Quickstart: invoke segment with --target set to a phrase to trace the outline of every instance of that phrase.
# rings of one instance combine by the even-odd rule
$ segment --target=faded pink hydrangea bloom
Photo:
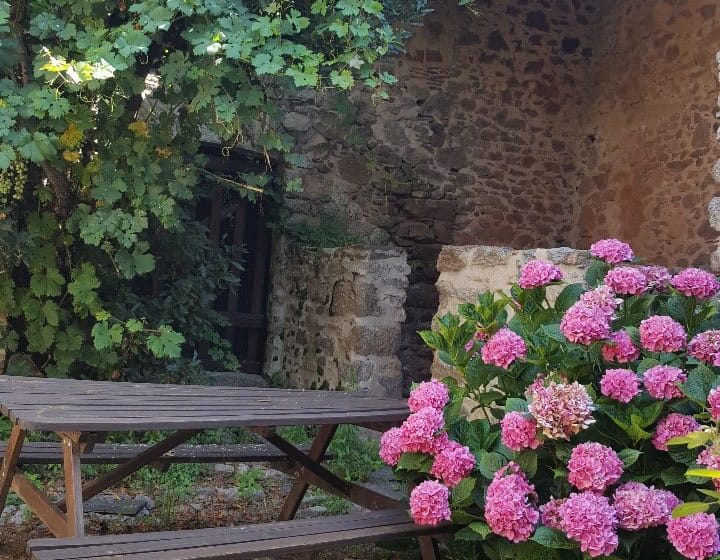
[[[416,486],[411,492],[409,501],[411,517],[418,525],[430,526],[434,526],[444,521],[449,521],[451,518],[451,512],[449,504],[449,491],[447,487],[439,482],[435,481],[424,481]]]
[[[555,281],[561,280],[563,276],[561,270],[555,264],[542,260],[532,260],[522,266],[519,281],[520,288],[529,289],[545,286]]]
[[[562,531],[564,531],[562,524],[562,519],[559,510],[560,506],[564,503],[565,499],[557,499],[551,498],[548,502],[540,507],[540,520],[543,525]]]
[[[540,446],[542,442],[536,437],[538,426],[536,420],[528,415],[515,411],[505,415],[501,421],[501,441],[505,446],[514,451],[520,451],[524,449],[535,449]]]
[[[698,422],[691,416],[678,413],[671,413],[660,421],[657,426],[655,433],[651,441],[656,449],[664,451],[668,451],[667,442],[674,437],[683,436],[701,428]]]
[[[442,410],[449,401],[449,392],[447,386],[443,383],[437,380],[430,380],[432,381],[423,382],[417,385],[411,392],[408,399],[408,406],[412,412],[417,412],[423,408],[430,407]]]
[[[720,330],[709,330],[698,334],[691,340],[688,346],[688,353],[698,360],[714,366],[720,366]]]
[[[401,427],[403,437],[402,446],[404,451],[413,452],[433,453],[436,433],[444,428],[444,419],[442,411],[435,408],[427,407],[412,414],[407,418]]]
[[[702,451],[697,458],[697,463],[712,469],[720,469],[720,446],[713,444]],[[716,489],[720,489],[720,479],[711,479]]]
[[[685,345],[687,337],[685,330],[680,324],[668,316],[659,315],[655,315],[642,320],[639,328],[641,343],[644,348],[652,352],[675,352],[683,349]]]
[[[698,299],[707,299],[717,294],[720,289],[720,283],[712,273],[696,268],[687,268],[675,275],[671,280],[670,284],[681,293],[686,296]]]
[[[629,403],[640,391],[640,381],[637,375],[633,371],[626,369],[607,369],[600,381],[601,394],[623,403]]]
[[[682,398],[683,394],[678,384],[687,382],[687,375],[682,369],[670,366],[659,365],[650,368],[646,370],[643,376],[643,382],[646,389],[651,396],[657,399],[670,400],[674,398]]]
[[[591,245],[590,250],[591,255],[610,264],[617,264],[624,261],[630,261],[634,259],[634,254],[629,244],[613,238],[610,238],[597,241]]]
[[[648,289],[654,291],[665,291],[670,284],[671,274],[667,268],[660,266],[643,266],[639,268],[646,278]]]
[[[670,496],[675,497],[670,492],[657,490],[638,482],[628,482],[618,487],[613,494],[613,506],[616,511],[620,527],[626,530],[635,531],[661,525],[667,522],[675,506]]]
[[[474,467],[476,461],[475,457],[471,452],[468,447],[462,445],[457,442],[450,440],[445,447],[437,452],[429,473],[439,479],[451,488],[456,486],[466,477],[470,474]]]
[[[522,359],[526,356],[527,352],[526,344],[522,338],[508,328],[502,328],[493,334],[481,350],[481,356],[484,363],[498,366],[507,369],[516,359]]]
[[[671,519],[667,522],[667,535],[670,542],[679,553],[692,560],[704,560],[714,555],[720,551],[720,538],[718,534],[718,523],[714,515],[703,513],[697,513],[688,516]]]
[[[528,482],[526,477],[517,464],[511,462],[496,472],[493,479],[487,489],[485,503],[485,518],[493,533],[504,537],[516,543],[527,540],[532,534],[539,519],[539,513],[533,502],[537,499],[534,486]]]
[[[389,466],[396,466],[404,450],[404,434],[402,428],[392,428],[381,435],[379,455],[382,461]]]
[[[712,418],[714,421],[719,422],[720,420],[720,388],[716,387],[709,392],[708,399],[709,410]]]
[[[568,462],[568,481],[579,490],[586,490],[599,493],[603,493],[608,487],[616,483],[623,474],[623,462],[612,448],[595,442],[580,443],[572,449],[571,456]]]
[[[559,383],[552,381],[546,384],[543,380],[539,380],[528,387],[526,393],[530,401],[528,409],[537,422],[545,436],[552,439],[568,439],[595,422],[592,415],[594,408],[592,400],[583,386],[576,382],[570,383]]]
[[[645,292],[648,288],[645,274],[637,268],[623,266],[611,269],[606,275],[603,282],[617,294],[632,296],[639,295]]]
[[[611,334],[608,343],[602,347],[602,353],[603,357],[606,361],[620,363],[628,363],[639,358],[640,354],[640,350],[636,347],[628,333],[624,329]]]
[[[617,297],[613,290],[610,287],[602,285],[592,290],[582,293],[578,302],[593,308],[597,308],[609,319],[613,317],[617,308],[624,303],[622,299]]]
[[[568,537],[580,543],[581,550],[593,557],[613,554],[618,545],[618,536],[616,530],[618,523],[614,508],[610,504],[608,498],[591,492],[572,493],[562,504],[559,508],[559,512],[563,529]]]

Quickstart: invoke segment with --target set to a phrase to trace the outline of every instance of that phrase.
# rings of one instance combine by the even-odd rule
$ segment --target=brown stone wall
[[[402,387],[401,368],[398,356],[408,274],[407,257],[401,249],[373,249],[353,248],[309,250],[298,247],[284,237],[276,240],[271,265],[272,279],[269,296],[265,375],[286,386],[313,389],[338,389],[356,386],[379,396],[387,395],[400,396]]]
[[[348,216],[350,229],[372,243],[390,242],[407,249],[411,271],[400,355],[407,382],[426,376],[432,356],[422,346],[416,330],[427,328],[438,304],[436,259],[442,245],[480,243],[525,247],[565,245],[571,228],[574,160],[566,154],[573,150],[578,116],[584,94],[582,83],[593,52],[588,45],[594,9],[588,0],[541,2],[479,1],[480,15],[473,15],[453,2],[433,2],[436,9],[410,41],[405,55],[397,57],[392,70],[400,79],[389,102],[374,104],[362,92],[349,102],[307,93],[290,100],[295,109],[285,116],[284,126],[297,137],[299,151],[304,153],[308,165],[299,171],[304,181],[304,193],[287,199],[297,219],[328,213]]]
[[[715,137],[718,85],[715,71],[715,54],[720,44],[720,4],[710,0],[645,0],[641,2],[608,2],[609,9],[601,10],[597,21],[588,89],[591,95],[584,108],[578,143],[585,148],[579,159],[584,177],[580,184],[573,239],[573,246],[586,247],[593,239],[610,235],[628,240],[639,254],[655,262],[668,265],[709,264],[715,234],[709,226],[706,209],[717,188],[712,179],[711,170],[720,153],[720,146]]]

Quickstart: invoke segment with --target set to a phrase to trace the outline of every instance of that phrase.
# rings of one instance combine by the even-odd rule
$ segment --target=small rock
[[[301,509],[298,513],[297,518],[311,518],[323,516],[327,513],[327,509],[322,506],[313,506]]]
[[[217,489],[217,494],[224,499],[228,500],[232,500],[236,498],[238,493],[237,488],[232,487],[228,488],[221,488]]]
[[[244,463],[240,463],[240,464],[235,465],[235,472],[238,474],[243,474],[247,473],[250,469],[251,467],[248,465]]]
[[[235,469],[233,465],[220,463],[215,465],[214,469],[216,473],[227,474],[233,474],[235,473]]]
[[[189,506],[194,512],[198,512],[202,510],[204,508],[203,504],[197,503],[190,503]]]
[[[207,498],[215,494],[215,490],[213,488],[207,487],[200,487],[196,488],[195,492],[197,496],[203,498]]]

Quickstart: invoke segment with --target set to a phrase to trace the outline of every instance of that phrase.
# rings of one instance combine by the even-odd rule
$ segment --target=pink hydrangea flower
[[[671,516],[673,510],[679,505],[683,503],[675,494],[668,490],[656,489],[655,492],[657,499],[662,501],[665,505],[668,512],[668,517],[662,522],[667,523]]]
[[[532,260],[522,266],[519,281],[520,287],[524,289],[531,289],[547,285],[555,281],[561,280],[563,276],[561,270],[555,265],[547,261],[541,260]]]
[[[551,498],[548,502],[540,507],[540,520],[543,525],[562,531],[564,531],[562,524],[562,519],[560,515],[560,506],[564,503],[565,499],[557,499]]]
[[[616,530],[618,522],[614,508],[610,504],[608,498],[590,492],[572,493],[562,504],[559,508],[562,526],[568,537],[579,542],[581,550],[593,557],[612,554],[618,546],[618,536]]]
[[[449,491],[447,487],[439,482],[435,481],[424,481],[416,486],[411,492],[409,501],[411,517],[418,525],[434,526],[444,521],[449,521],[451,518],[451,512],[449,504]]]
[[[396,466],[403,452],[404,442],[404,431],[400,428],[392,428],[381,435],[379,455],[382,461],[389,466],[393,467]]]
[[[457,486],[464,478],[468,476],[473,469],[476,461],[475,457],[470,451],[468,447],[462,445],[457,442],[450,440],[446,446],[437,452],[429,473],[439,479],[451,488]]]
[[[712,469],[720,469],[720,446],[714,444],[704,450],[697,456],[697,463]],[[711,479],[716,489],[720,489],[720,479]]]
[[[634,259],[634,254],[629,244],[613,238],[610,238],[597,241],[591,245],[590,250],[591,255],[610,264],[617,264],[624,261],[630,261]]]
[[[593,308],[599,309],[608,319],[612,318],[617,308],[624,303],[622,299],[617,297],[613,290],[608,286],[602,285],[592,290],[582,293],[578,302]]]
[[[524,340],[514,332],[507,328],[502,328],[492,335],[485,345],[481,348],[481,354],[483,362],[507,369],[517,359],[523,359],[527,353],[527,349]]]
[[[615,451],[611,448],[595,442],[580,443],[572,449],[571,456],[568,462],[568,481],[579,490],[587,490],[599,493],[603,493],[607,488],[619,480],[623,473],[623,463]]]
[[[688,353],[698,360],[714,366],[720,366],[720,330],[708,330],[697,335],[691,340],[688,346]]]
[[[715,422],[720,422],[720,388],[716,387],[709,392],[708,399],[709,410],[712,418]]]
[[[675,352],[683,349],[685,345],[687,336],[683,327],[669,316],[655,315],[642,320],[639,328],[641,343],[644,348],[652,352]]]
[[[687,381],[687,374],[680,368],[669,366],[660,365],[649,368],[643,375],[643,382],[646,389],[651,396],[657,399],[670,400],[674,398],[682,398],[683,394],[678,384]]]
[[[449,392],[447,386],[441,382],[436,380],[427,381],[419,384],[412,390],[408,399],[408,406],[412,412],[417,412],[423,408],[429,407],[441,410],[446,406],[449,401]]]
[[[660,421],[657,426],[655,433],[651,441],[656,449],[664,451],[668,450],[667,442],[671,439],[678,436],[683,436],[699,429],[701,425],[691,416],[678,413],[671,413]]]
[[[633,371],[626,369],[607,369],[600,381],[601,394],[623,403],[629,403],[640,391],[640,381],[637,375]]]
[[[649,291],[650,290],[657,291],[663,291],[670,285],[671,275],[667,268],[659,266],[643,266],[639,268],[645,276]]]
[[[641,271],[636,268],[630,267],[617,267],[610,270],[606,275],[603,282],[612,289],[617,294],[633,296],[642,294],[648,289],[646,277]]]
[[[697,299],[706,299],[712,297],[720,291],[720,283],[714,275],[706,271],[696,268],[687,268],[675,275],[671,280],[671,285],[682,294],[689,297],[694,297]]]
[[[684,556],[693,560],[705,560],[720,551],[720,538],[718,534],[718,523],[714,515],[703,513],[697,513],[688,516],[671,519],[667,522],[667,535],[670,542],[678,552]]]
[[[485,502],[485,518],[493,533],[504,537],[516,543],[527,540],[532,534],[539,519],[539,513],[532,502],[536,499],[534,486],[528,482],[526,477],[517,464],[511,462],[496,472],[487,490]]]
[[[433,453],[435,449],[435,434],[444,428],[444,419],[442,411],[435,408],[427,407],[412,414],[407,418],[401,427],[403,437],[402,440],[402,447],[404,451],[413,452]]]
[[[514,451],[520,451],[524,449],[535,449],[540,446],[542,442],[536,437],[538,426],[535,419],[519,412],[514,411],[505,415],[501,422],[501,441],[505,446]]]
[[[588,345],[594,342],[602,340],[608,337],[611,331],[610,319],[600,308],[589,306],[580,301],[574,304],[566,311],[561,320],[560,329],[564,336],[571,342],[579,344]]]
[[[552,439],[567,439],[591,425],[595,421],[592,415],[594,408],[592,400],[584,387],[577,382],[569,383],[559,383],[552,381],[546,384],[540,380],[529,386],[526,393],[531,400],[528,409],[540,427],[544,435]]]
[[[602,347],[602,353],[603,357],[606,361],[620,363],[628,363],[639,358],[640,354],[639,350],[634,344],[629,334],[624,329],[611,334],[608,343]]]
[[[614,499],[613,506],[616,511],[620,527],[630,531],[635,531],[661,525],[667,522],[675,506],[666,494],[673,496],[670,492],[657,490],[638,482],[628,482],[618,487],[613,494]]]

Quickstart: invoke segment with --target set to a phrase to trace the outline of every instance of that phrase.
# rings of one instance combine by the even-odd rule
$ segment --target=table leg
[[[293,485],[281,509],[278,520],[289,520],[294,518],[310,485],[300,476]],[[319,462],[326,452],[337,430],[338,425],[327,425],[321,427],[307,454],[307,458],[315,462]],[[299,474],[305,472],[303,468]],[[269,440],[271,444],[274,441]]]
[[[81,460],[80,462],[81,447],[80,438],[63,435],[62,439],[63,447],[64,478],[65,482],[65,492],[67,529],[70,536],[77,537],[84,535],[84,513],[82,489]]]
[[[12,429],[10,437],[8,441],[5,454],[0,469],[0,513],[3,511],[12,482],[26,434],[26,430],[22,429],[16,424]]]
[[[426,536],[424,537],[419,537],[419,541],[421,556],[422,560],[437,560],[440,558],[436,540],[430,536]]]

